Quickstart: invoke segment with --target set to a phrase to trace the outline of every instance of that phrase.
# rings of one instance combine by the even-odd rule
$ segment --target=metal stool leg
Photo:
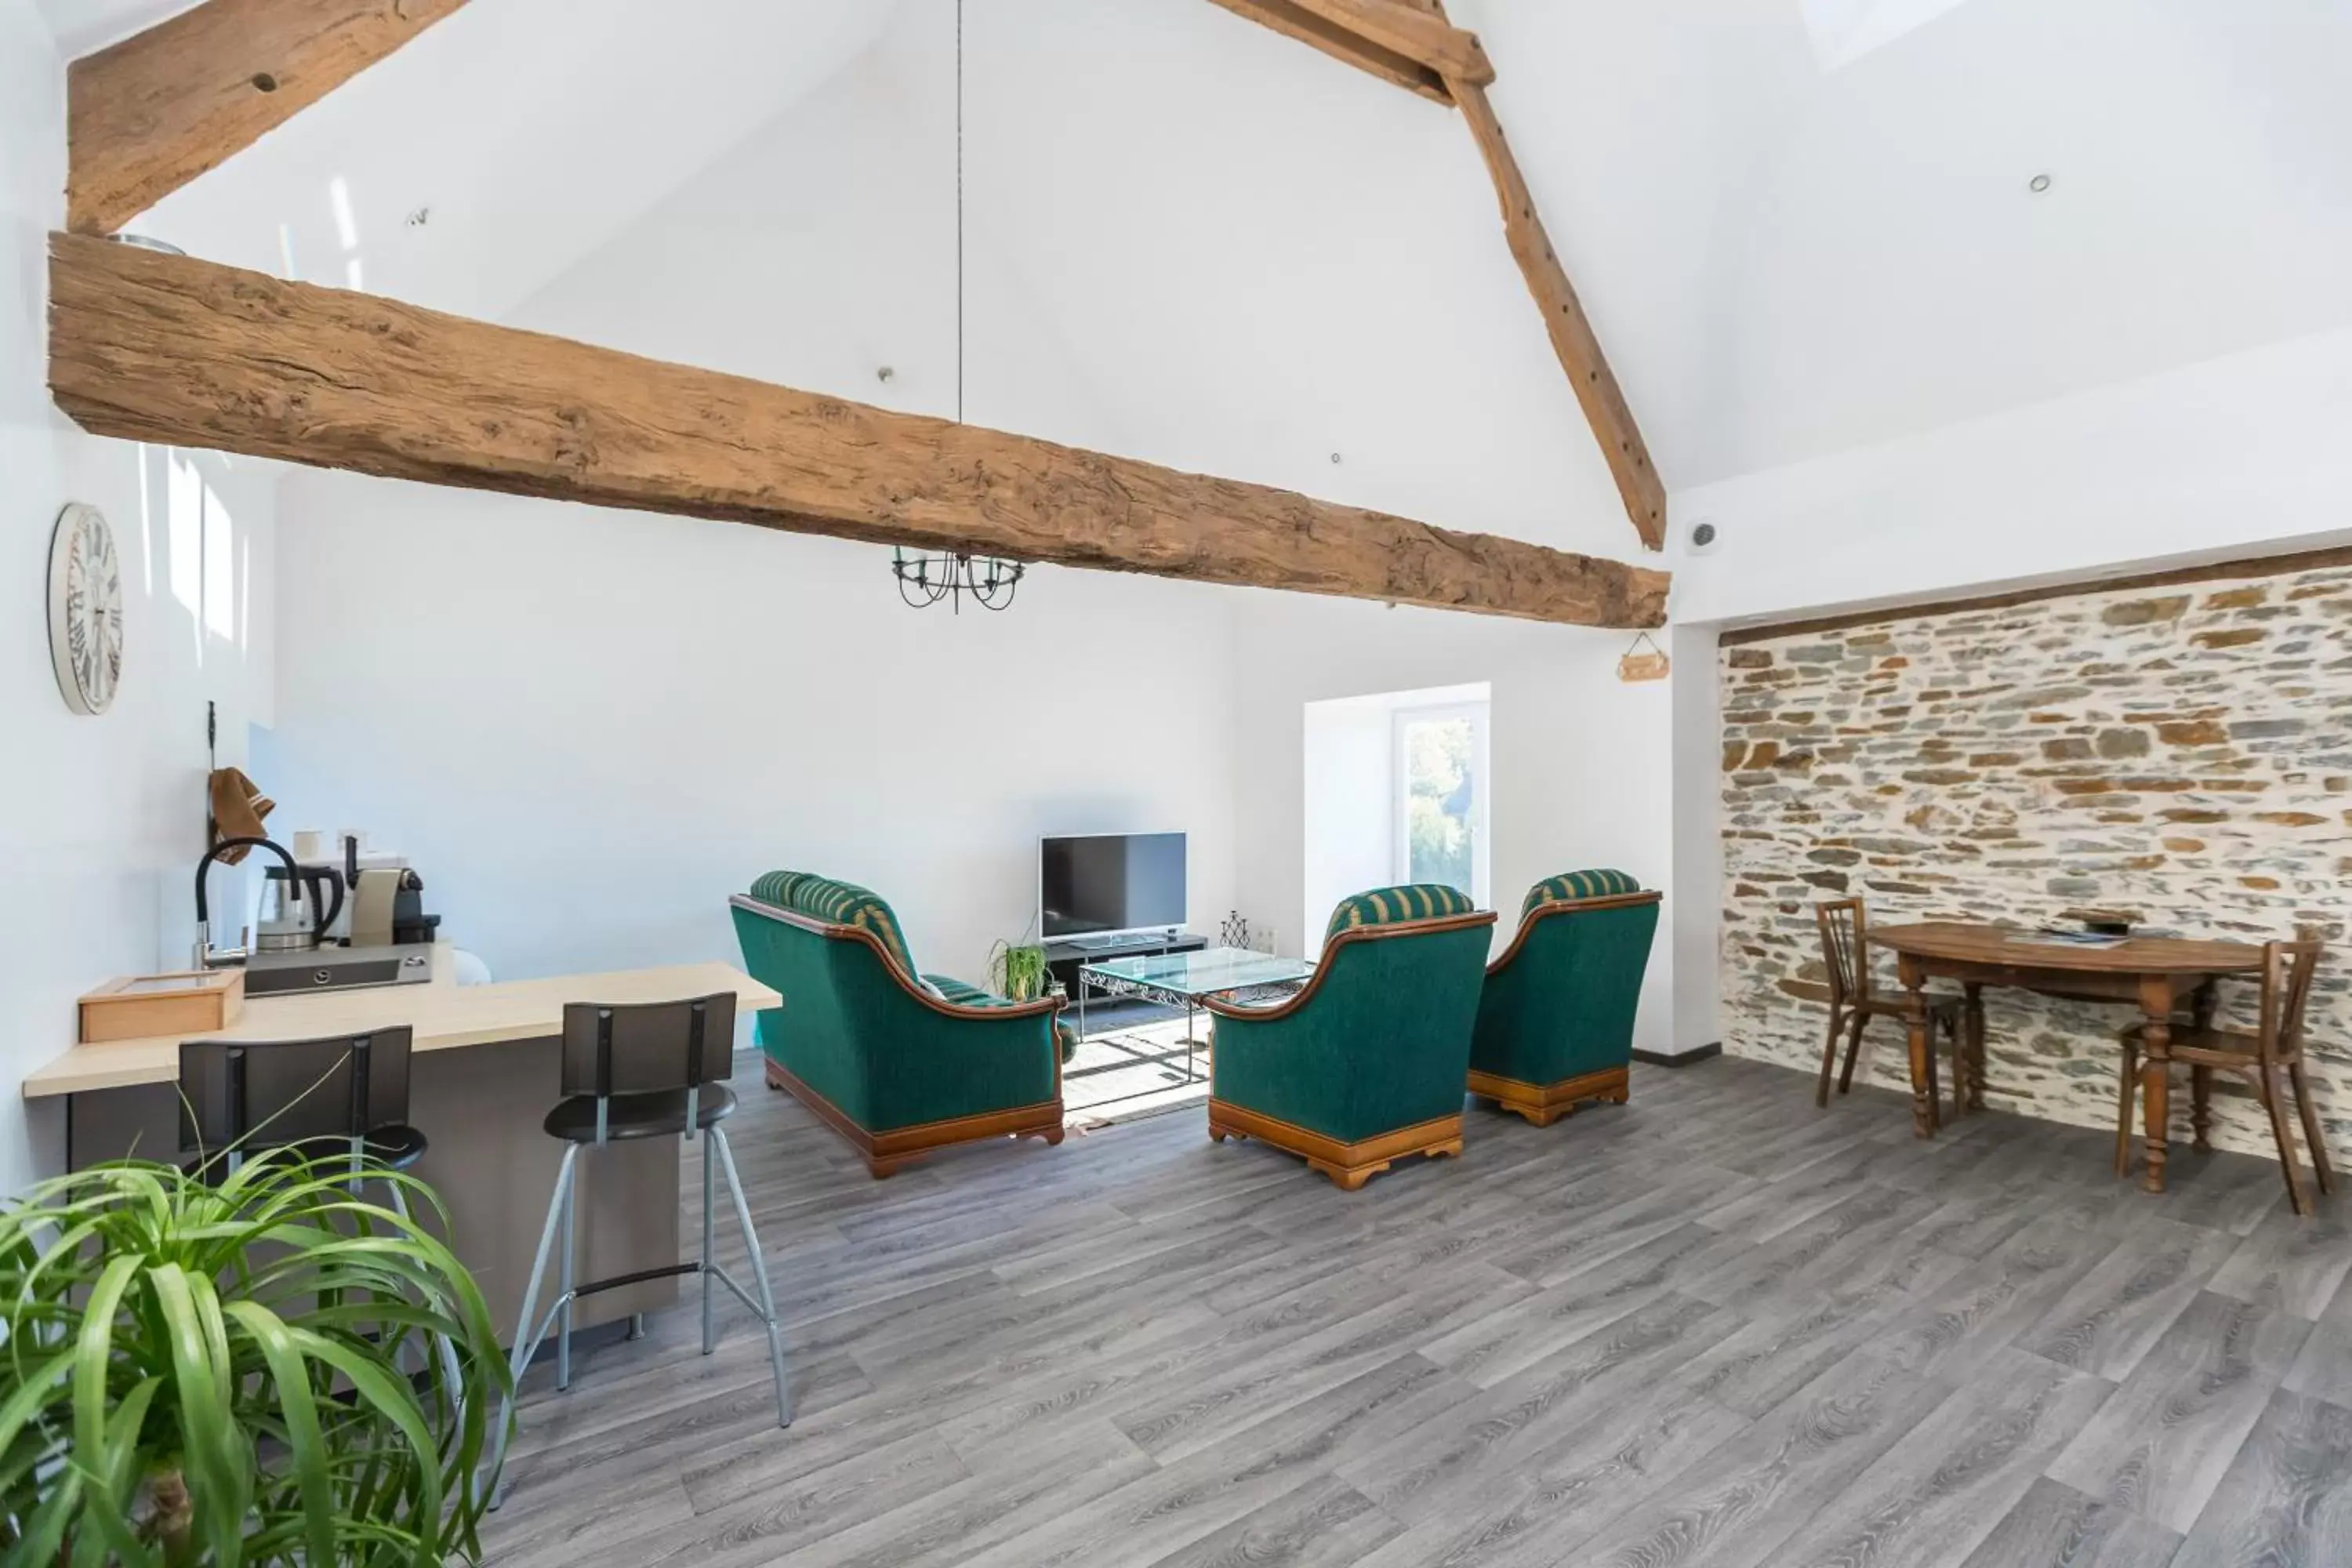
[[[528,1280],[509,1364],[510,1383],[518,1384],[538,1345],[541,1334],[534,1331],[534,1316],[540,1288],[553,1244],[557,1225],[568,1210],[568,1196],[580,1145],[566,1143],[543,1229]],[[488,1468],[493,1482],[489,1507],[496,1509],[502,1500],[504,1486],[503,1462],[513,1422],[514,1392],[511,1387],[501,1402]]]
[[[723,1131],[715,1126],[709,1132],[709,1146],[716,1151],[722,1164],[760,1295],[760,1308],[767,1332],[777,1394],[780,1426],[790,1426],[793,1415],[780,1328],[764,1258],[731,1155],[731,1150]]]
[[[703,1138],[702,1161],[702,1226],[700,1244],[701,1277],[702,1353],[707,1356],[714,1352],[716,1343],[713,1288],[714,1213],[714,1185],[715,1165],[712,1140],[713,1133]]]
[[[560,1295],[558,1300],[557,1390],[568,1391],[571,1379],[571,1342],[573,1321],[573,1296],[575,1282],[576,1182],[567,1182],[563,1187],[560,1264]]]

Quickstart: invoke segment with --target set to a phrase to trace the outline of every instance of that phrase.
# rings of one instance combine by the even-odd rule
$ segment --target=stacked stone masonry
[[[2251,941],[2313,935],[2329,942],[2309,1010],[2307,1042],[2315,1093],[2339,1169],[2352,1146],[2352,946],[2345,943],[2352,861],[2352,569],[2328,568],[2152,590],[2095,592],[2003,608],[1970,609],[1722,648],[1726,1049],[1811,1069],[1819,1064],[1826,1016],[1814,902],[1850,894],[1865,898],[1873,923],[1951,918],[2035,926],[2090,910],[2116,910],[2176,934]],[[1988,1105],[2080,1125],[2113,1126],[2124,1010],[1988,989]],[[2269,1129],[2246,1090],[2216,1076],[2216,1144],[2271,1155]],[[1863,1073],[1888,1087],[1908,1083],[1900,1026],[1881,1021],[1866,1031]],[[2252,1029],[2257,993],[2252,983],[2223,982],[2221,1022]],[[2187,1138],[2188,1094],[2175,1093],[2176,1137]],[[1879,984],[1893,989],[1892,960],[1879,956]]]

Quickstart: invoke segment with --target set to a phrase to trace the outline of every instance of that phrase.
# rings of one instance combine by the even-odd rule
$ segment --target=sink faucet
[[[217,952],[211,945],[206,879],[208,871],[226,851],[244,847],[268,850],[285,863],[288,869],[289,898],[299,901],[302,881],[299,867],[289,851],[276,842],[262,837],[223,837],[199,860],[194,872],[195,936],[194,946],[194,966],[201,970],[244,962],[243,951]]]

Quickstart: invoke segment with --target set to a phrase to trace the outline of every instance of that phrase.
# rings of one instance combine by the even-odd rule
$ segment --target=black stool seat
[[[688,1130],[688,1090],[678,1089],[635,1094],[616,1094],[604,1100],[607,1111],[603,1135],[606,1142],[681,1135]],[[542,1128],[551,1137],[580,1144],[598,1142],[597,1097],[578,1094],[561,1100],[545,1118]],[[705,1131],[731,1114],[739,1105],[736,1095],[723,1084],[705,1083],[698,1088],[694,1127]]]
[[[376,1166],[398,1172],[414,1166],[429,1149],[428,1140],[418,1129],[397,1123],[375,1128],[365,1136],[363,1155]],[[328,1135],[288,1143],[239,1146],[238,1152],[249,1158],[289,1149],[304,1161],[347,1163],[352,1155],[352,1141],[347,1137]],[[220,1164],[224,1150],[184,1150],[178,1157],[181,1165],[192,1171],[204,1163]]]

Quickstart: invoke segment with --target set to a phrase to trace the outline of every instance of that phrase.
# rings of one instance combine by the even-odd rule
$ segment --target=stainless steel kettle
[[[343,879],[332,866],[267,867],[254,943],[257,952],[310,951],[318,948],[341,909],[344,894]]]

